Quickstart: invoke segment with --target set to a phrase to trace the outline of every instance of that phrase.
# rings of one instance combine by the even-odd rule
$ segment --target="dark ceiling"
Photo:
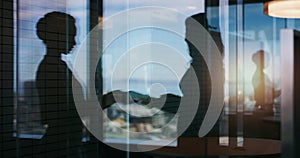
[[[208,6],[218,6],[219,4],[219,0],[206,0],[207,7]],[[255,3],[261,3],[267,1],[265,0],[241,0],[239,1],[243,1],[244,4]],[[239,0],[229,0],[229,4],[232,5],[237,4]]]

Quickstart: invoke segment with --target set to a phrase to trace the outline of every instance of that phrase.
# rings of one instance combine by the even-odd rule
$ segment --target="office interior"
[[[280,17],[269,14],[267,8],[273,0],[112,0],[38,0],[1,0],[0,5],[1,28],[0,55],[1,102],[0,107],[0,157],[6,158],[61,157],[95,158],[118,157],[130,158],[175,157],[262,158],[286,158],[299,157],[300,125],[300,112],[298,95],[299,57],[300,17]],[[289,10],[295,15],[300,11],[298,10]]]

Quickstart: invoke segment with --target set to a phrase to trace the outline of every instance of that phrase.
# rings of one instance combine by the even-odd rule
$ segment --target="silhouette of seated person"
[[[60,12],[52,12],[45,15],[38,22],[36,26],[37,30],[37,36],[42,40],[46,47],[46,54],[40,63],[36,75],[36,79],[41,109],[42,123],[47,126],[46,132],[42,139],[43,151],[47,157],[79,157],[80,155],[79,148],[80,150],[82,135],[82,122],[76,110],[72,90],[72,73],[65,62],[61,58],[61,54],[68,54],[76,44],[75,40],[76,32],[75,19],[71,15]]]
[[[200,97],[197,111],[195,116],[192,122],[189,126],[181,136],[182,137],[198,137],[198,133],[203,120],[207,110],[210,102],[211,92],[211,81],[210,74],[208,68],[204,59],[200,53],[193,44],[186,40],[189,48],[189,52],[192,59],[191,67],[193,67],[195,71],[198,81],[200,92]],[[119,100],[126,100],[125,98],[129,97],[129,103],[137,102],[141,104],[146,104],[150,102],[155,106],[155,104],[160,105],[159,101],[162,97],[166,99],[165,103],[161,109],[162,111],[175,114],[177,111],[180,104],[181,98],[180,96],[169,94],[162,95],[159,99],[155,98],[151,98],[150,96],[137,93],[133,91],[125,92],[118,90],[116,90],[105,95],[100,98],[102,108],[106,108],[115,103],[116,101],[114,97],[113,93],[117,94],[116,96],[124,96],[124,98]],[[208,32],[208,27],[209,27],[205,13],[201,13],[192,16],[186,19],[186,39],[189,39],[189,36],[193,36],[193,31],[197,30],[197,26],[193,26],[191,21],[195,20],[201,24]],[[216,43],[220,51],[223,52],[223,45],[221,41],[220,34],[215,32],[210,32]],[[217,123],[208,135],[209,136],[217,136],[218,132]],[[182,124],[184,120],[184,118],[180,118],[180,114],[179,113],[178,124]],[[181,81],[185,79],[186,75],[182,77]],[[192,69],[188,69],[187,71],[192,71]],[[123,104],[127,104],[124,101]]]
[[[266,73],[264,72],[265,68],[267,68],[269,64],[269,55],[262,50],[260,50],[253,54],[252,59],[256,66],[256,69],[252,79],[252,83],[254,90],[254,100],[256,101],[255,106],[255,110],[261,110],[266,112],[273,113],[273,109],[274,99],[280,95],[280,91],[276,91],[273,86],[273,84]]]

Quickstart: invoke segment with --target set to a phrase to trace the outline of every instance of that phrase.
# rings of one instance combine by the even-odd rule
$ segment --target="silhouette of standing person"
[[[208,67],[208,63],[205,62],[204,58],[199,50],[188,40],[196,37],[195,32],[199,30],[198,26],[193,24],[193,21],[196,21],[204,27],[209,34],[210,34],[217,46],[222,56],[223,54],[223,44],[221,40],[220,33],[218,32],[208,30],[211,27],[208,22],[206,13],[198,13],[186,19],[185,23],[186,25],[186,43],[187,43],[190,55],[193,59],[191,65],[193,68],[197,77],[198,82],[200,90],[200,99],[198,104],[198,108],[195,116],[191,124],[187,130],[183,134],[183,136],[197,136],[207,111],[210,103],[212,92],[212,86],[211,76]],[[206,136],[219,136],[218,123],[216,123],[211,131]],[[209,41],[203,37],[201,33],[201,37],[197,37],[195,38],[201,39],[205,39],[202,41],[205,45],[209,46]],[[219,78],[220,80],[224,80],[223,78]],[[208,53],[213,53],[212,51]],[[183,80],[185,76],[181,79]]]
[[[42,122],[48,126],[45,134],[42,139],[42,152],[45,153],[44,157],[80,157],[80,151],[82,132],[82,122],[76,110],[72,92],[72,73],[65,62],[61,60],[61,54],[68,54],[76,44],[75,40],[76,32],[75,19],[71,15],[60,12],[52,12],[45,15],[38,22],[36,26],[37,30],[37,35],[43,42],[46,46],[46,54],[40,64],[36,75],[36,79],[40,102],[41,110]]]
[[[252,79],[252,83],[254,88],[254,98],[256,102],[255,107],[256,110],[263,110],[267,112],[273,113],[273,109],[274,99],[280,95],[280,92],[274,90],[273,84],[267,75],[268,74],[265,74],[264,70],[269,64],[269,56],[262,50],[260,50],[255,53],[254,53],[252,57],[252,61],[256,64],[256,69]]]

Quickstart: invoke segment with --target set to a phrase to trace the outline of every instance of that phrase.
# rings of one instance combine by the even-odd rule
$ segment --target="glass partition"
[[[13,135],[17,141],[17,157],[51,154],[61,157],[154,157],[158,156],[175,157],[229,157],[233,156],[244,157],[280,157],[281,104],[280,47],[279,31],[283,28],[299,29],[299,20],[275,18],[263,14],[263,3],[259,1],[237,0],[174,0],[170,1],[152,0],[100,0],[48,1],[14,0],[14,39],[15,43],[14,58],[14,131]],[[78,97],[87,105],[92,103],[96,109],[82,109],[102,113],[98,116],[83,116],[80,108],[76,104]],[[95,97],[98,103],[88,102]],[[81,89],[71,89],[77,86]],[[96,61],[93,57],[100,57]]]

